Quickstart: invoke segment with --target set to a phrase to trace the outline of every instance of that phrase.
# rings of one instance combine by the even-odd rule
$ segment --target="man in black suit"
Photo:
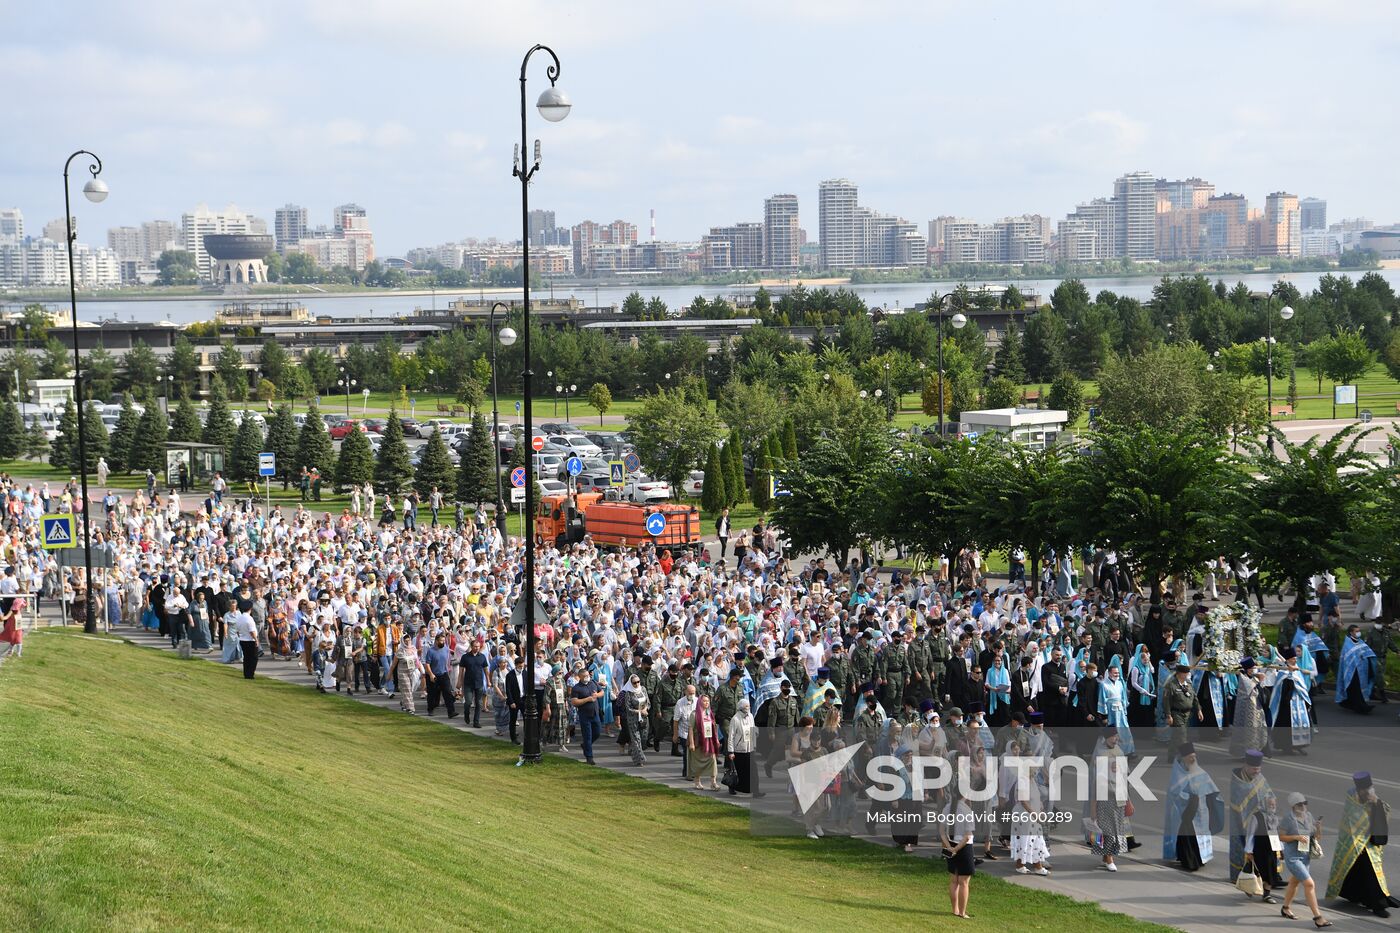
[[[967,656],[971,650],[972,634],[964,632],[960,637],[952,656],[945,663],[945,694],[950,698],[949,703],[954,706],[964,707],[978,697],[970,699],[971,669]]]
[[[506,677],[506,697],[509,710],[509,738],[514,743],[519,744],[517,733],[517,724],[523,708],[523,682],[521,670],[518,668],[509,672]]]
[[[1101,649],[1097,661],[1100,672],[1106,672],[1111,665],[1114,655],[1119,657],[1122,670],[1126,673],[1131,657],[1131,646],[1123,639],[1120,624],[1114,623],[1110,629],[1108,638]]]
[[[1039,710],[1044,713],[1047,726],[1059,727],[1066,724],[1068,712],[1068,672],[1062,649],[1056,645],[1052,650],[1051,659],[1042,666],[1040,674],[1041,678],[1041,687],[1039,695]]]
[[[1034,696],[1034,657],[1022,657],[1018,671],[1013,672],[1011,687],[1011,707],[1014,712],[1025,714],[1029,713],[1034,707],[1038,698]]]

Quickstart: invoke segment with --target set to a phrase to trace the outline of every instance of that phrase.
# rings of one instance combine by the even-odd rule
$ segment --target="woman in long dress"
[[[696,789],[701,789],[702,779],[708,777],[710,790],[718,791],[717,772],[717,759],[721,749],[718,725],[711,707],[709,695],[701,693],[698,698],[689,729],[687,764]]]
[[[1157,696],[1157,680],[1147,645],[1139,644],[1135,648],[1128,674],[1129,694],[1128,721],[1131,726],[1137,726],[1145,729],[1154,727]]]
[[[1131,829],[1126,812],[1128,802],[1126,776],[1128,769],[1126,757],[1119,744],[1121,731],[1111,726],[1104,729],[1093,759],[1095,771],[1102,770],[1104,779],[1100,781],[1096,772],[1092,792],[1094,796],[1092,803],[1093,824],[1089,827],[1091,851],[1100,857],[1105,869],[1110,872],[1117,872],[1115,857],[1128,852]],[[1100,784],[1105,792],[1100,795]]]
[[[597,658],[590,668],[594,681],[598,684],[601,694],[598,703],[603,735],[611,736],[615,717],[613,708],[614,686],[614,672],[612,658],[609,653],[604,653]]]
[[[1241,671],[1237,679],[1237,689],[1230,745],[1231,755],[1238,758],[1251,749],[1268,752],[1268,728],[1261,696],[1260,678],[1263,673],[1253,657],[1245,657],[1241,663]]]
[[[1186,741],[1178,747],[1177,759],[1173,766],[1166,804],[1167,809],[1163,840],[1163,859],[1178,861],[1183,870],[1194,872],[1213,859],[1213,834],[1223,822],[1223,806],[1218,788],[1212,778],[1198,764],[1194,744]]]
[[[8,652],[0,655],[17,658],[21,657],[24,631],[22,619],[22,614],[27,601],[23,598],[16,598],[11,601],[10,608],[0,621],[0,642],[6,643],[11,646]]]
[[[211,609],[205,598],[205,590],[197,589],[194,595],[194,600],[190,607],[190,613],[193,624],[192,649],[201,652],[206,652],[210,650],[212,645],[211,626]]]
[[[1128,719],[1129,692],[1127,683],[1122,678],[1120,655],[1114,655],[1108,669],[1105,679],[1100,683],[1099,694],[1098,711],[1103,718],[1103,724],[1117,728],[1119,735],[1118,747],[1124,755],[1135,756],[1135,746]]]
[[[650,713],[650,703],[646,690],[642,687],[640,677],[634,673],[630,678],[622,695],[625,716],[629,752],[634,765],[644,765],[646,761],[645,752],[648,736],[648,720]]]

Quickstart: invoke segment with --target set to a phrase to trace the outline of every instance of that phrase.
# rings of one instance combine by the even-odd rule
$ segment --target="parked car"
[[[420,423],[417,427],[416,434],[419,438],[426,439],[439,430],[450,427],[454,428],[458,426],[453,422],[441,419],[430,419]]]
[[[622,489],[622,498],[639,503],[647,503],[667,500],[672,497],[672,491],[669,483],[648,477],[644,474],[632,474]]]
[[[372,455],[377,456],[383,444],[383,440],[381,435],[372,433],[367,435]]]
[[[545,422],[535,427],[537,432],[547,435],[554,434],[568,434],[581,433],[580,429],[571,423],[567,422]]]
[[[548,442],[568,450],[574,455],[582,457],[601,454],[601,448],[594,444],[581,434],[570,434],[566,435],[561,434],[548,436]]]
[[[549,496],[558,495],[567,495],[569,490],[565,483],[555,480],[544,479],[538,481],[540,489],[543,495]]]
[[[685,495],[693,497],[701,497],[705,475],[703,470],[695,470],[689,472],[683,483],[682,488]]]
[[[591,432],[585,435],[590,441],[598,447],[604,456],[620,458],[632,449],[630,445],[626,443],[614,433],[606,432]]]
[[[586,471],[576,478],[576,484],[579,492],[595,492],[606,493],[611,487],[611,479],[610,472],[606,470],[600,471]]]
[[[415,418],[401,418],[400,423],[405,436],[417,436],[418,429],[420,424]]]
[[[557,476],[563,468],[564,457],[555,453],[542,452],[534,455],[532,459],[536,475],[547,476]]]
[[[366,432],[371,434],[380,435],[382,434],[386,425],[385,419],[374,418],[364,420],[362,423]]]
[[[328,429],[328,434],[332,440],[344,440],[352,431],[357,430],[364,432],[365,428],[362,422],[352,419],[348,420],[344,420],[332,426]]]

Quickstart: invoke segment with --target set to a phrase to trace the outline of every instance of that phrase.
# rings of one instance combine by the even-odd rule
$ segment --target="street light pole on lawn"
[[[528,165],[527,72],[530,59],[535,52],[542,50],[554,61],[545,71],[551,84],[539,97],[537,107],[541,115],[550,122],[558,122],[567,116],[571,107],[570,99],[555,85],[561,69],[558,57],[549,47],[537,44],[526,53],[520,71],[520,101],[521,139],[515,155],[513,175],[521,181],[522,216],[522,271],[523,305],[522,344],[524,362],[523,381],[524,442],[529,443],[533,435],[530,336],[529,227],[528,184],[540,165],[539,144],[535,146],[533,162]],[[527,476],[523,526],[525,558],[523,599],[525,603],[524,619],[525,633],[524,720],[522,749],[520,763],[538,763],[541,759],[540,713],[536,700],[534,679],[537,644],[535,625],[535,549],[533,521],[535,507],[534,482]]]
[[[1274,439],[1272,433],[1273,414],[1272,397],[1272,376],[1273,360],[1272,353],[1275,342],[1272,332],[1272,323],[1273,319],[1272,304],[1273,296],[1271,292],[1266,299],[1266,374],[1267,420],[1270,430],[1267,439],[1268,448],[1271,454],[1274,452]],[[1278,314],[1285,321],[1290,320],[1294,315],[1293,309],[1285,305]]]
[[[86,430],[76,297],[74,250],[76,237],[70,203],[69,174],[72,161],[82,154],[93,159],[88,169],[92,176],[85,184],[83,192],[88,200],[95,203],[105,200],[109,192],[105,183],[98,178],[102,168],[101,160],[94,154],[86,150],[78,150],[67,158],[63,172],[65,213],[70,292],[70,307],[74,362],[74,387],[78,421],[78,466],[80,473],[82,504],[85,609],[84,622],[84,633],[93,634],[97,633],[91,554],[90,514],[86,456]]]
[[[509,309],[507,304],[499,301],[494,303],[488,315],[488,328],[491,352],[492,390],[492,406],[493,410],[492,431],[493,467],[495,474],[495,524],[504,542],[506,533],[506,519],[502,491],[499,436],[497,362],[497,338],[502,346],[512,346],[516,339],[516,333],[512,328],[504,327],[497,335],[494,323],[497,308]]]
[[[938,433],[940,440],[944,437],[944,410],[946,402],[945,376],[944,369],[944,323],[945,303],[957,292],[949,292],[937,299],[938,330],[938,388],[937,413]],[[959,312],[953,315],[951,323],[955,329],[961,329],[967,322],[966,316]]]

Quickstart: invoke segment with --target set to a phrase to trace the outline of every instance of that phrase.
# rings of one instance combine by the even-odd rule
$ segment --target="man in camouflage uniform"
[[[737,714],[739,702],[746,698],[746,693],[741,683],[742,669],[737,666],[731,668],[726,682],[718,688],[712,700],[717,723],[722,732],[727,732],[730,721]]]
[[[685,690],[685,685],[678,676],[679,668],[674,663],[669,666],[666,676],[662,677],[658,686],[656,702],[653,707],[657,710],[657,721],[660,725],[658,731],[663,727],[667,735],[671,735],[671,724],[673,720],[675,708]],[[676,743],[671,741],[671,756],[679,758],[680,754]],[[660,735],[654,732],[654,749],[659,753]]]
[[[952,644],[949,639],[947,627],[942,619],[932,621],[932,631],[928,639],[928,645],[930,664],[930,687],[932,698],[941,706],[945,693],[945,685],[946,663],[952,655]]]
[[[931,675],[932,659],[932,646],[930,642],[927,628],[922,622],[916,626],[916,636],[909,648],[909,654],[911,673],[910,681],[905,693],[914,703],[916,707],[924,700],[932,697]]]
[[[1169,741],[1168,758],[1176,759],[1178,747],[1188,741],[1187,729],[1189,725],[1203,718],[1196,689],[1190,678],[1190,668],[1184,664],[1178,664],[1175,668],[1175,675],[1169,680],[1164,688],[1165,694],[1164,703],[1168,714]]]
[[[876,657],[872,645],[873,631],[868,629],[861,633],[851,653],[850,662],[852,683],[862,685],[875,680]]]
[[[837,693],[842,705],[843,715],[843,722],[849,722],[853,716],[854,698],[854,683],[849,659],[846,657],[844,644],[838,639],[832,646],[832,656],[827,662],[828,678]]]
[[[804,696],[809,683],[808,677],[799,652],[795,648],[784,653],[783,673],[793,685],[794,694],[799,697]]]
[[[800,704],[790,681],[785,680],[782,684],[779,695],[767,701],[766,731],[770,741],[764,764],[765,774],[771,778],[774,764],[783,759],[791,734],[800,717]]]
[[[907,632],[896,632],[880,652],[877,659],[876,674],[878,680],[883,686],[883,694],[882,701],[887,711],[892,714],[901,709],[909,669],[908,646],[906,642]]]
[[[653,669],[653,660],[648,656],[643,656],[640,663],[640,669],[635,671],[640,681],[640,685],[647,694],[649,703],[648,720],[648,736],[653,739],[654,745],[659,750],[659,740],[658,736],[661,721],[659,715],[657,704],[661,679]]]
[[[709,697],[711,708],[713,710],[716,697],[718,690],[718,685],[714,684],[708,676],[710,672],[708,668],[703,668],[699,673],[699,677],[694,681],[697,692],[697,701],[700,696],[704,696]]]

